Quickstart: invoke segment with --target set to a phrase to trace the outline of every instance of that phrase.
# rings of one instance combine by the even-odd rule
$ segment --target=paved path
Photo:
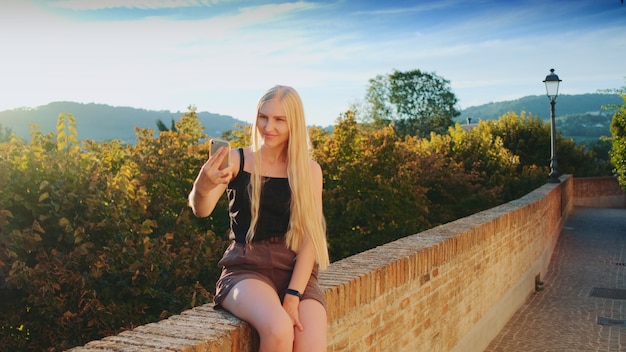
[[[602,351],[626,351],[626,209],[586,208],[576,207],[565,224],[559,239],[546,277],[544,290],[533,294],[489,345],[485,352],[516,351],[530,352],[543,351],[557,352]],[[614,290],[598,290],[604,288]]]

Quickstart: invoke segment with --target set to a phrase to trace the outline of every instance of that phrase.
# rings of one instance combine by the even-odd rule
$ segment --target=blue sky
[[[189,105],[195,105],[199,110],[228,115],[246,121],[254,119],[257,100],[266,89],[276,84],[291,85],[298,90],[304,102],[309,124],[332,125],[339,115],[363,99],[370,79],[396,70],[405,71],[416,69],[434,73],[448,80],[459,101],[459,109],[491,102],[516,99],[524,96],[546,94],[542,80],[553,67],[562,80],[560,92],[566,94],[594,93],[599,90],[626,87],[626,6],[619,0],[465,0],[381,1],[329,0],[319,1],[157,0],[3,0],[0,5],[0,110],[43,105],[53,101],[90,102],[155,110],[186,111]]]

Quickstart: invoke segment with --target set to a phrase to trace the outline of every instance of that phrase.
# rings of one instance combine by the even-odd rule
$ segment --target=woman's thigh
[[[263,336],[266,329],[284,326],[292,326],[291,318],[287,314],[283,308],[277,293],[271,286],[261,280],[253,279],[244,279],[235,285],[220,305],[239,318],[248,322]]]
[[[300,302],[299,311],[299,317],[303,327],[303,332],[295,328],[294,345],[294,351],[305,351],[309,352],[318,351],[327,351],[327,317],[325,308],[321,303],[313,299],[305,299]]]

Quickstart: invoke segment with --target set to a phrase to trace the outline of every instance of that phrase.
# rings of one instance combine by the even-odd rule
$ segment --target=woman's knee
[[[294,340],[294,328],[290,318],[287,315],[286,320],[284,317],[276,317],[267,322],[266,326],[256,328],[260,336],[262,346],[266,346],[271,347],[275,350],[280,350],[284,347],[289,347],[290,351]]]

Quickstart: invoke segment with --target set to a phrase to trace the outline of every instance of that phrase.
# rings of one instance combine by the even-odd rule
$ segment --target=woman
[[[215,308],[223,308],[251,324],[260,335],[260,351],[325,351],[327,344],[327,321],[324,297],[317,281],[318,269],[324,269],[329,263],[324,220],[322,209],[322,169],[309,155],[309,140],[301,99],[293,87],[275,86],[262,95],[257,107],[257,116],[252,129],[251,146],[240,149],[221,148],[201,168],[189,196],[189,202],[196,216],[203,217],[209,216],[225,190],[229,198],[230,232],[231,243],[219,264],[224,269],[216,285]],[[228,155],[230,159],[229,167],[218,169],[221,163]]]

